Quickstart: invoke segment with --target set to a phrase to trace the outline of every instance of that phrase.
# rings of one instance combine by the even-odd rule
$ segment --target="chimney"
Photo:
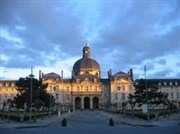
[[[39,70],[39,80],[41,80],[42,76],[41,70]]]
[[[70,72],[72,73],[72,80],[74,77],[74,71]]]
[[[112,70],[110,69],[108,72],[108,78],[111,78],[112,74]]]
[[[130,72],[130,76],[133,80],[133,69],[131,67]]]
[[[63,70],[61,70],[61,77],[63,81]]]

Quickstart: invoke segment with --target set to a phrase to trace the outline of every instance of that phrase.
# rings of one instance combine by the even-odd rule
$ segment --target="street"
[[[116,123],[118,122],[114,118],[115,124],[114,126],[109,126],[109,117],[102,115],[100,112],[96,111],[84,111],[82,112],[80,111],[75,113],[71,116],[67,118],[67,126],[65,127],[61,126],[61,121],[56,122],[48,126],[44,127],[24,128],[0,128],[0,133],[3,134],[15,134],[13,133],[22,134],[73,134],[71,133],[78,134],[129,134],[133,133],[144,134],[179,134],[180,132],[180,125],[170,126],[148,126],[144,127],[140,126],[131,126],[127,124]]]

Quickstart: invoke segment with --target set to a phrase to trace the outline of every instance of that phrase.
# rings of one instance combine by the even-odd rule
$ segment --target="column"
[[[73,112],[75,112],[75,97],[74,95],[72,99],[73,101]]]
[[[93,109],[93,96],[90,96],[90,109]]]
[[[81,96],[81,108],[83,111],[84,107],[84,96]]]

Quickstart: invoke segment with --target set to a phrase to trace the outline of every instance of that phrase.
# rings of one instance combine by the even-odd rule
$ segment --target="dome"
[[[96,60],[89,58],[81,58],[83,59],[78,59],[80,60],[76,61],[73,67],[74,72],[75,71],[86,70],[100,70],[100,66]]]
[[[83,49],[83,54],[82,58],[75,62],[75,63],[73,67],[73,77],[79,75],[84,75],[85,73],[86,77],[88,75],[94,75],[100,77],[101,73],[100,68],[100,66],[97,61],[91,58],[90,55],[90,47],[89,47],[86,45]]]

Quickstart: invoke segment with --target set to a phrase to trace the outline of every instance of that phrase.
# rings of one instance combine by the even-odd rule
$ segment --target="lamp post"
[[[146,93],[145,91],[146,95],[146,99],[147,111],[147,118],[149,122],[149,109],[148,104],[149,106],[148,97],[148,91],[147,86],[146,73],[146,65],[144,66],[145,76],[145,83]]]
[[[33,83],[32,79],[34,78],[33,71],[33,67],[31,67],[31,74],[28,76],[31,78],[30,91],[30,114],[29,119],[31,122],[32,112],[32,89]]]
[[[49,118],[51,114],[51,88],[50,86],[49,96],[50,94],[49,103]]]

